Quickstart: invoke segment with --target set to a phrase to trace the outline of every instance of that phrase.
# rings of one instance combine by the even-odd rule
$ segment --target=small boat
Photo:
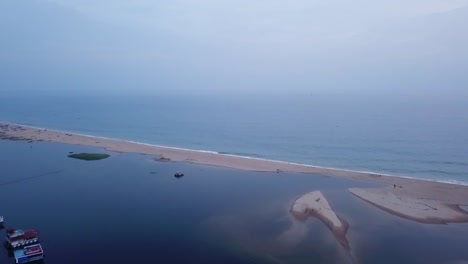
[[[27,263],[37,261],[44,259],[44,253],[41,245],[39,244],[33,244],[35,245],[30,245],[20,249],[14,251],[14,256],[16,263],[16,264]]]
[[[4,220],[3,216],[0,216],[0,228],[1,230],[4,226]]]
[[[15,230],[12,228],[8,228],[6,232],[6,238],[7,246],[14,249],[19,248],[33,244],[37,243],[39,240],[39,232],[35,230],[30,230],[26,231],[20,230]]]
[[[174,177],[179,178],[183,177],[185,175],[182,173],[178,172],[174,174]]]

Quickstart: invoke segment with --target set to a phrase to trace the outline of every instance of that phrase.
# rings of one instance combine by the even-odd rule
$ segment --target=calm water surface
[[[454,263],[461,260],[468,260],[468,224],[440,225],[424,225],[398,218],[379,210],[349,194],[345,188],[380,186],[375,184],[318,176],[283,173],[259,173],[179,163],[161,163],[153,161],[150,156],[112,153],[110,158],[100,161],[88,162],[67,158],[68,152],[103,151],[93,148],[43,143],[30,144],[22,142],[0,141],[1,172],[0,177],[0,214],[5,216],[8,226],[25,229],[35,228],[40,231],[47,264],[102,263],[394,263]],[[347,252],[340,247],[324,224],[314,219],[302,222],[292,219],[288,212],[290,204],[299,196],[312,190],[322,190],[336,212],[349,222],[348,240],[351,246],[351,252]],[[14,259],[8,258],[6,250],[0,250],[0,263],[13,263]],[[187,175],[180,179],[172,177],[175,171],[182,171]]]

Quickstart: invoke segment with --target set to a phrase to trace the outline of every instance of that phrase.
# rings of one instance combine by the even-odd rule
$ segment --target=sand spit
[[[89,136],[19,125],[0,122],[0,139],[27,141],[31,143],[41,141],[106,148],[108,151],[153,155],[157,161],[168,162],[185,162],[197,164],[226,167],[236,169],[265,172],[291,172],[315,174],[388,184],[392,187],[398,187],[391,191],[398,197],[409,199],[399,199],[402,204],[407,201],[411,204],[412,199],[420,199],[438,201],[442,204],[448,204],[456,211],[462,211],[458,205],[468,205],[468,186],[443,183],[383,175],[375,173],[353,171],[304,165],[291,163],[273,161],[240,157],[212,152],[205,152],[152,145],[134,142]],[[398,215],[409,215],[408,210],[414,210],[411,216],[418,213],[420,209],[409,206],[393,206],[388,211]],[[362,195],[375,205],[385,204],[378,195]],[[446,221],[441,219],[450,219],[454,215],[444,216],[439,213],[437,222]],[[386,189],[375,189],[372,193],[382,192],[382,195],[388,195]],[[432,221],[429,217],[425,222]],[[460,222],[463,218],[457,218]]]
[[[429,196],[421,194],[417,194],[413,192],[409,192],[400,188],[372,188],[366,189],[354,188],[350,188],[349,191],[356,196],[383,210],[395,215],[411,220],[423,223],[440,224],[453,223],[468,222],[468,213],[461,209],[458,204],[453,201],[449,195],[444,198],[435,199]]]
[[[296,218],[300,220],[304,220],[311,216],[315,217],[322,221],[325,225],[326,224],[340,244],[346,249],[349,250],[350,249],[349,244],[346,238],[346,233],[348,228],[348,224],[343,220],[339,218],[336,214],[331,208],[327,200],[320,191],[313,191],[302,196],[295,201],[292,206],[290,211]]]
[[[249,158],[211,152],[182,149],[106,138],[75,134],[21,125],[5,123],[0,122],[0,139],[19,140],[34,142],[41,141],[97,147],[101,147],[110,151],[151,155],[156,156],[156,160],[177,162],[181,161],[199,164],[219,166],[245,170],[269,172],[290,172],[307,173],[346,178],[398,185],[407,187],[416,184],[424,184],[426,188],[435,185],[442,186],[446,189],[454,190],[454,187],[464,192],[468,193],[468,186],[457,185],[412,179],[383,175],[377,173],[353,171],[347,170],[283,162]]]

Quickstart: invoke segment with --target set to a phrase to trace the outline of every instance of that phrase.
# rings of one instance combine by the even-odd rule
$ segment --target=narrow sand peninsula
[[[461,209],[458,205],[457,201],[448,196],[436,198],[422,194],[418,194],[414,192],[409,192],[400,188],[372,188],[368,189],[350,188],[349,191],[356,196],[383,210],[407,219],[424,223],[438,223],[440,224],[462,222],[468,222],[468,213]]]
[[[198,164],[226,167],[245,170],[269,172],[283,172],[281,171],[315,174],[381,183],[391,185],[403,186],[397,196],[404,197],[422,197],[426,199],[437,200],[452,205],[468,205],[468,186],[441,183],[390,176],[375,173],[352,171],[282,162],[246,158],[235,156],[158,146],[112,139],[103,138],[50,130],[14,124],[0,123],[0,139],[19,140],[34,142],[41,141],[97,147],[101,147],[114,152],[136,153],[156,156],[158,161],[165,161],[186,162]],[[404,215],[397,210],[403,210],[403,207],[394,207],[391,212],[401,216]],[[441,222],[427,218],[424,222]],[[452,218],[451,214],[445,218],[446,222]],[[378,198],[374,196],[370,196],[369,201]],[[375,192],[383,191],[376,188]]]
[[[349,244],[346,238],[346,233],[348,228],[348,224],[345,221],[341,220],[331,208],[327,200],[320,191],[313,191],[302,196],[295,201],[292,206],[290,211],[297,219],[304,220],[311,216],[315,217],[322,221],[325,225],[326,224],[340,244],[346,249],[349,250],[350,249]]]

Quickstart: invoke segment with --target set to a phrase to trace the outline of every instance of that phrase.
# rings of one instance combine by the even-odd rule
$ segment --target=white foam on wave
[[[432,179],[415,177],[396,175],[370,171],[356,170],[342,169],[344,168],[328,167],[320,166],[308,164],[293,162],[274,160],[254,157],[250,157],[237,155],[227,154],[219,154],[222,155],[229,156],[239,158],[243,158],[255,160],[273,162],[282,164],[295,165],[312,168],[316,168],[329,170],[333,170],[347,172],[358,173],[362,173],[382,176],[387,177],[405,178],[406,179],[420,180],[434,182],[446,183],[450,184],[468,186],[468,182],[454,180],[446,179]]]
[[[112,140],[116,140],[131,143],[135,144],[161,148],[177,150],[186,151],[196,152],[205,153],[216,154],[221,155],[221,154],[215,151],[205,150],[190,149],[177,147],[173,147],[161,145],[146,143],[139,142],[135,141],[118,139],[110,139]]]
[[[296,165],[310,168],[314,168],[347,172],[356,173],[363,173],[376,175],[388,177],[393,177],[433,182],[437,182],[450,184],[457,185],[468,186],[468,182],[461,181],[449,179],[432,179],[388,174],[384,173],[368,171],[356,170],[352,170],[340,168],[319,166],[315,165],[295,162],[276,160],[264,158],[254,157],[239,155],[224,153],[220,153],[216,151],[208,150],[203,150],[174,147],[161,145],[146,143],[135,141],[122,139],[91,135],[52,129],[47,128],[43,127],[38,127],[27,125],[11,123],[12,122],[1,122],[9,125],[15,125],[29,128],[42,130],[46,129],[49,131],[60,133],[66,133],[98,139],[102,139],[116,141],[126,142],[130,143],[135,144],[168,149],[212,154],[254,160],[270,162],[281,164]]]
[[[403,176],[397,175],[399,176],[393,175],[383,175],[386,176],[395,177],[409,179],[424,181],[434,182],[450,184],[457,185],[468,186],[468,182],[461,181],[448,179],[432,179],[417,177]]]
[[[437,180],[427,180],[429,181],[433,181],[438,182],[451,184],[458,185],[468,186],[468,182],[461,181],[455,180],[441,180],[435,179]],[[418,178],[413,178],[416,179],[420,179]]]

